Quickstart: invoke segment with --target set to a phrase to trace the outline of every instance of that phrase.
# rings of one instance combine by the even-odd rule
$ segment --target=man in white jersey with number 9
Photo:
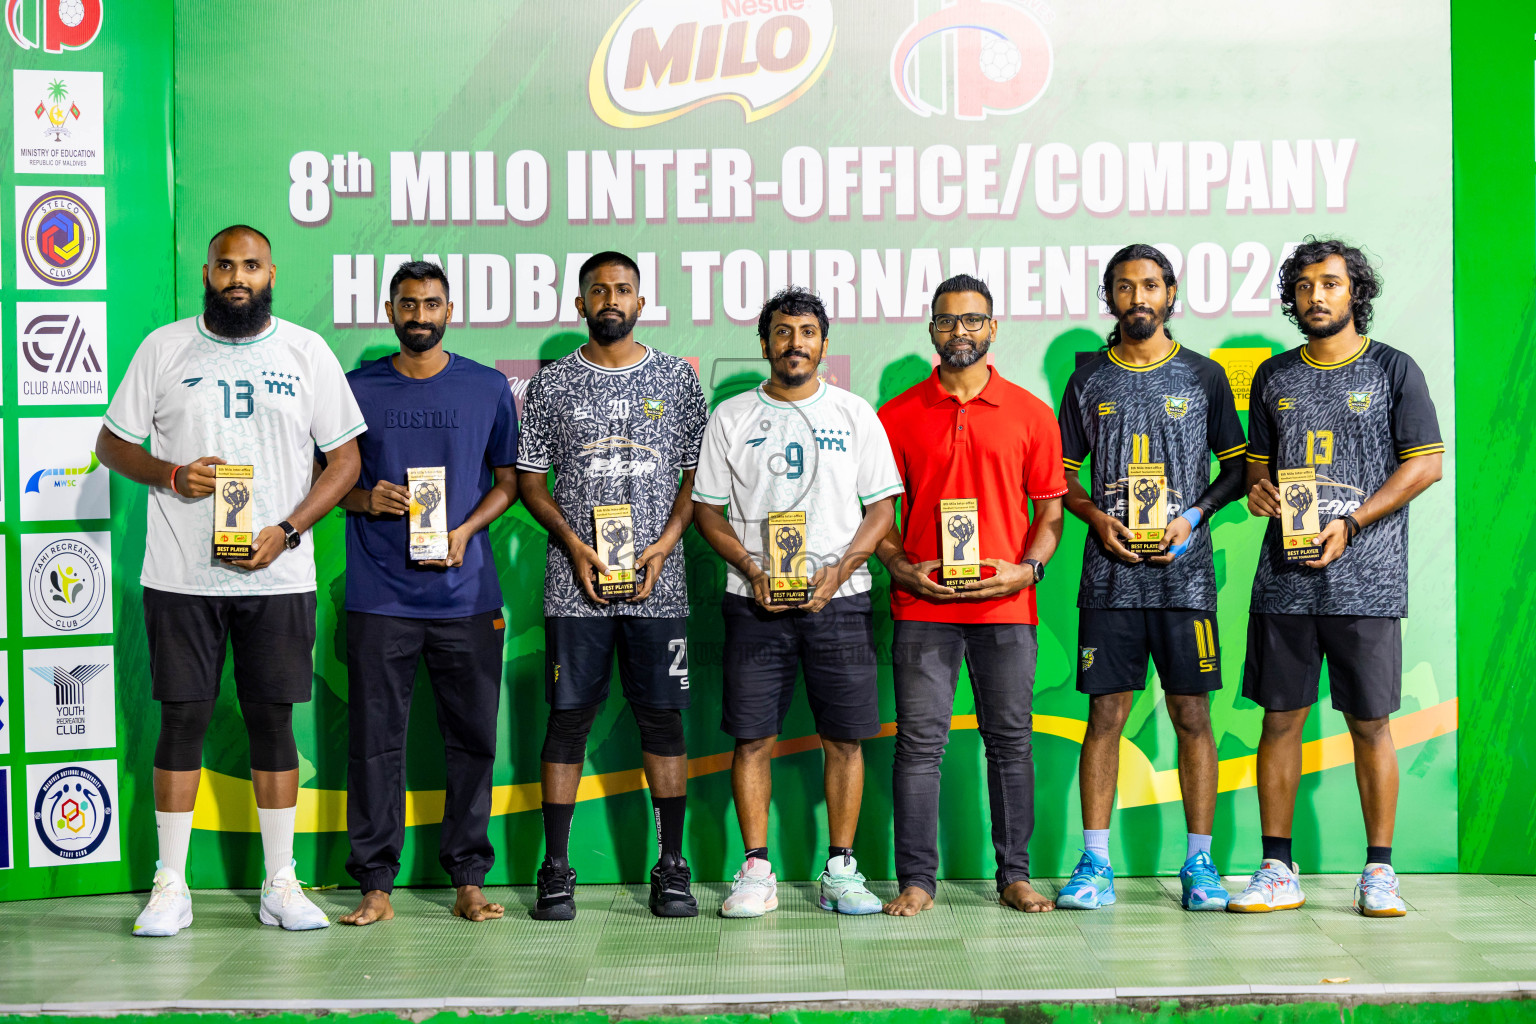
[[[204,270],[204,314],[160,327],[142,342],[110,403],[97,443],[97,456],[109,469],[149,488],[142,584],[153,696],[161,705],[161,728],[154,758],[154,789],[159,855],[152,894],[132,933],[139,936],[171,936],[192,922],[186,862],[206,731],[217,697],[227,641],[233,641],[234,679],[250,742],[251,770],[266,866],[259,912],[261,923],[293,930],[324,928],[328,918],[303,894],[292,860],[299,762],[292,726],[292,705],[311,700],[316,601],[313,554],[301,536],[357,482],[360,466],[356,440],[366,425],[335,356],[320,335],[270,315],[275,270],[267,238],[253,228],[236,224],[212,237]],[[250,557],[215,558],[215,488],[231,486],[226,506],[250,514]],[[220,465],[250,466],[249,478],[219,480]],[[327,453],[327,468],[313,476],[315,446]]]

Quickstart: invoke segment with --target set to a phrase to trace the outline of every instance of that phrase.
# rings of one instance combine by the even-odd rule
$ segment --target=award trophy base
[[[215,465],[213,558],[227,561],[241,561],[253,558],[255,551],[255,532],[253,528],[251,503],[254,495],[254,467],[250,465]]]

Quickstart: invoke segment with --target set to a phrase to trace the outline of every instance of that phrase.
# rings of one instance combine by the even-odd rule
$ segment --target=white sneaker
[[[1281,861],[1273,859],[1265,859],[1252,877],[1243,892],[1231,897],[1227,905],[1227,911],[1242,913],[1261,913],[1300,908],[1306,901],[1299,883],[1298,870],[1295,864],[1288,866]]]
[[[1406,903],[1400,896],[1397,877],[1391,866],[1378,863],[1367,863],[1356,885],[1354,892],[1355,905],[1362,915],[1368,917],[1404,917],[1408,911]]]
[[[148,937],[168,937],[191,925],[193,918],[188,887],[178,871],[161,867],[158,861],[153,886],[148,903],[134,923],[132,935]]]
[[[298,880],[292,862],[264,884],[260,900],[259,918],[262,924],[294,931],[319,929],[329,927],[328,917],[302,892],[302,882]]]
[[[777,908],[776,879],[769,861],[750,857],[734,877],[731,893],[723,903],[720,913],[723,918],[750,918],[761,917]]]

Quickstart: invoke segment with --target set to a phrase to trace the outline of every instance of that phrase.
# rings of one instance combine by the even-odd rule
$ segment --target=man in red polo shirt
[[[1027,848],[1033,830],[1032,693],[1037,651],[1035,590],[1061,537],[1066,486],[1060,460],[1060,438],[1052,408],[992,369],[985,358],[998,329],[987,284],[967,274],[944,281],[934,292],[929,333],[940,360],[934,374],[879,410],[904,482],[900,525],[883,538],[876,553],[892,575],[893,661],[897,714],[894,778],[895,857],[900,893],[884,910],[894,916],[912,916],[931,907],[936,886],[940,774],[962,659],[968,668],[988,764],[988,789],[1000,901],[1020,911],[1050,911],[1054,903],[1031,888]],[[949,499],[975,499],[983,580],[958,592],[931,579],[940,564],[940,502]]]

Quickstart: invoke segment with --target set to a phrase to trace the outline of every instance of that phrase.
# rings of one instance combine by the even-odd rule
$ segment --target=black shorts
[[[1217,691],[1222,687],[1218,629],[1214,612],[1185,609],[1148,609],[1084,609],[1080,610],[1077,690],[1087,694],[1111,694],[1145,689],[1149,654],[1166,694],[1195,695]]]
[[[846,740],[874,737],[880,730],[876,660],[873,639],[870,595],[866,593],[832,599],[818,614],[796,610],[767,613],[752,599],[727,593],[723,600],[725,643],[722,731],[741,741],[779,735],[793,697],[797,672],[803,664],[807,695],[818,733],[831,739]]]
[[[615,651],[618,656],[619,675],[625,698],[632,704],[661,709],[685,709],[690,703],[686,634],[686,618],[664,618],[632,616],[546,617],[546,701],[555,709],[583,708],[603,702],[607,698]]]
[[[188,595],[144,588],[143,601],[154,700],[165,702],[193,702],[217,698],[228,642],[233,650],[233,675],[239,700],[259,703],[290,704],[310,701],[313,688],[313,653],[316,637],[316,596],[314,592],[255,596],[219,596]]]
[[[1289,711],[1309,707],[1319,700],[1320,668],[1325,657],[1329,668],[1332,707],[1359,719],[1381,719],[1399,710],[1401,701],[1402,656],[1400,618],[1363,616],[1325,616],[1255,613],[1250,616],[1242,695],[1271,711]]]

